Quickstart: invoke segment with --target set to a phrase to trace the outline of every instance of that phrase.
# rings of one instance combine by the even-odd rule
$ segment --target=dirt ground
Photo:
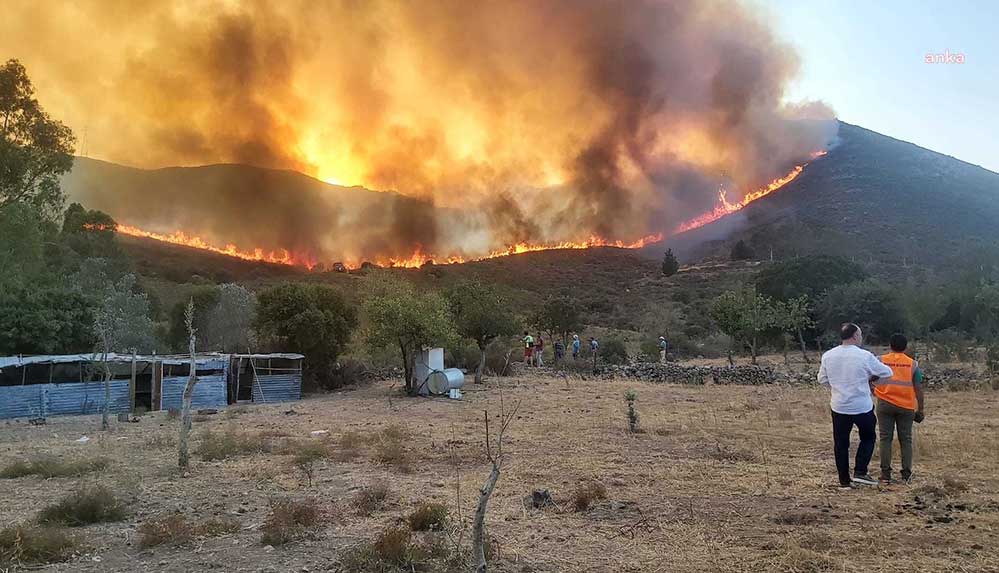
[[[827,392],[818,387],[675,386],[616,381],[561,380],[528,376],[489,381],[485,386],[468,387],[463,400],[401,398],[396,384],[385,382],[299,402],[218,413],[195,424],[195,436],[205,428],[310,439],[311,431],[328,430],[332,444],[347,429],[371,435],[392,423],[403,424],[410,436],[408,473],[375,461],[367,451],[354,461],[321,460],[311,487],[285,454],[256,454],[207,463],[195,455],[191,473],[182,478],[176,470],[175,438],[178,423],[162,411],[143,416],[138,423],[116,423],[111,432],[99,432],[99,417],[52,418],[42,427],[15,421],[0,425],[0,465],[44,453],[75,459],[105,455],[115,461],[107,471],[78,478],[24,478],[0,480],[0,527],[32,518],[40,508],[86,483],[108,484],[129,503],[130,518],[125,522],[80,528],[89,549],[71,562],[48,566],[55,571],[336,571],[345,550],[368,540],[425,500],[445,502],[456,516],[456,465],[460,480],[460,514],[467,522],[475,507],[477,491],[488,475],[483,445],[483,410],[499,415],[501,395],[506,406],[521,404],[508,436],[508,460],[489,508],[487,528],[499,546],[491,571],[999,571],[999,450],[995,447],[999,417],[999,392],[932,392],[927,397],[927,420],[916,429],[916,480],[913,484],[838,492],[833,461]],[[196,519],[220,515],[238,518],[242,531],[180,547],[138,548],[136,527],[145,520],[177,511]],[[328,519],[314,537],[276,548],[260,544],[260,529],[271,501],[285,498],[318,500]],[[351,499],[361,487],[382,481],[391,487],[388,506],[366,518],[349,509]],[[604,483],[608,497],[583,513],[572,510],[572,490],[590,479]],[[635,389],[642,433],[628,433],[623,394]],[[536,510],[523,502],[533,489],[548,489],[560,507]]]

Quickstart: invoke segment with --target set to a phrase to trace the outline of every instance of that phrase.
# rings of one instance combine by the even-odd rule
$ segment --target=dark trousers
[[[902,408],[884,400],[879,400],[876,408],[880,432],[880,461],[882,478],[891,478],[892,466],[891,468],[893,435],[896,427],[901,451],[901,476],[906,479],[911,475],[913,454],[912,443],[912,435],[915,411]]]
[[[849,467],[850,436],[854,425],[858,428],[860,440],[855,459],[854,475],[867,475],[868,467],[873,454],[876,438],[876,418],[873,408],[870,412],[854,415],[832,412],[835,458],[840,484],[847,485],[851,483],[851,477]]]

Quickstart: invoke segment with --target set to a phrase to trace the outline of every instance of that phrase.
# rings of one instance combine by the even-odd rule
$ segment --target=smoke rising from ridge
[[[359,213],[336,191],[288,197],[289,189],[258,182],[250,197],[234,189],[216,190],[211,214],[196,213],[206,191],[174,188],[169,216],[151,209],[148,195],[123,189],[112,197],[91,186],[77,192],[124,222],[167,230],[169,225],[242,246],[285,247],[319,258],[406,256],[417,247],[429,253],[475,255],[516,243],[578,240],[594,235],[628,241],[669,228],[714,206],[720,184],[737,196],[778,176],[826,145],[830,123],[799,120],[832,118],[821,103],[790,107],[781,100],[799,65],[793,51],[776,40],[759,17],[736,0],[679,1],[513,0],[498,2],[369,0],[330,2],[106,2],[92,0],[63,5],[13,0],[0,30],[0,51],[23,60],[45,106],[75,129],[89,155],[144,168],[231,162],[301,171],[327,181],[401,193],[417,200],[373,203]],[[253,218],[278,229],[256,230],[237,223],[249,209],[260,211]]]

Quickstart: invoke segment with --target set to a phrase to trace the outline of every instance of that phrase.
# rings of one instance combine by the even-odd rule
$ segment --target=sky
[[[999,42],[999,2],[988,0],[926,1],[920,2],[853,0],[758,0],[777,35],[796,49],[802,62],[799,75],[785,96],[787,100],[818,99],[829,103],[840,119],[999,172]],[[926,55],[946,52],[964,54],[965,63],[925,63]]]

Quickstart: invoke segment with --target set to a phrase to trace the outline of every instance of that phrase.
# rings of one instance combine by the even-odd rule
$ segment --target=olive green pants
[[[879,453],[882,478],[891,478],[892,444],[896,428],[901,451],[901,461],[902,465],[901,476],[906,479],[912,473],[912,436],[915,411],[902,408],[884,400],[879,400],[876,409],[876,413],[879,432]]]

